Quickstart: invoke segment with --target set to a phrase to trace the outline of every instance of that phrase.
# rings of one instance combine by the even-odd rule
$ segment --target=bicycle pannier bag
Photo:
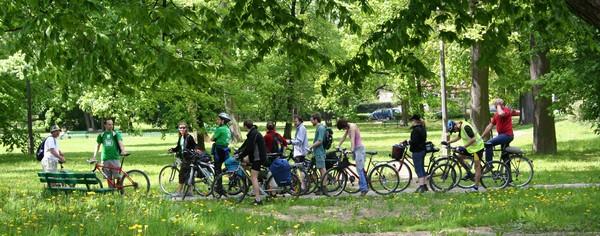
[[[284,159],[278,158],[273,161],[269,168],[278,186],[287,186],[291,185],[291,167],[288,162],[288,161]]]

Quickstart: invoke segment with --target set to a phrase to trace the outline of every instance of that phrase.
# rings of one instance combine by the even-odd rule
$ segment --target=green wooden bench
[[[97,178],[96,174],[92,172],[66,172],[63,171],[59,172],[38,172],[38,176],[41,182],[47,184],[47,190],[52,192],[61,191],[66,193],[75,192],[73,191],[103,193],[112,192],[116,189],[112,188],[102,188],[102,184],[101,180]],[[85,187],[81,186],[85,184]]]
[[[65,135],[62,135],[65,136],[69,139],[73,137],[79,137],[84,136],[85,138],[89,138],[89,136],[90,132],[86,131],[74,131],[68,130]],[[62,138],[62,136],[60,137]]]

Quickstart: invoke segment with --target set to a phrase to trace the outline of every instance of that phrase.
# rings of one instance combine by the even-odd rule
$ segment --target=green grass
[[[126,149],[133,154],[126,160],[125,169],[140,169],[148,173],[152,184],[151,196],[144,198],[122,197],[116,194],[102,195],[47,195],[34,174],[41,169],[39,162],[27,158],[21,154],[0,152],[0,165],[4,167],[0,175],[0,228],[0,234],[45,235],[83,234],[88,235],[128,234],[167,235],[222,235],[290,234],[295,235],[385,232],[426,231],[463,234],[469,229],[481,229],[499,232],[600,232],[600,205],[596,203],[600,197],[600,188],[566,189],[511,189],[472,194],[401,194],[385,197],[355,197],[304,199],[283,198],[271,200],[261,207],[253,207],[247,202],[238,205],[223,201],[205,200],[190,202],[174,202],[165,200],[158,190],[158,173],[161,167],[172,162],[173,157],[165,152],[175,144],[176,137],[173,133],[164,137],[125,136]],[[600,183],[600,139],[587,125],[562,121],[557,123],[559,151],[556,155],[527,155],[534,161],[535,173],[533,184],[578,183]],[[392,124],[360,123],[366,149],[379,151],[378,160],[387,160],[392,145],[408,138],[409,130]],[[64,168],[79,171],[89,171],[92,167],[85,162],[92,154],[95,138],[75,138],[62,140],[59,145],[68,158]],[[531,153],[532,126],[516,127],[516,138],[513,144]],[[441,135],[439,125],[433,122],[428,125],[430,140],[437,144]],[[342,135],[341,131],[335,131],[336,140]],[[309,127],[311,140],[315,128]]]

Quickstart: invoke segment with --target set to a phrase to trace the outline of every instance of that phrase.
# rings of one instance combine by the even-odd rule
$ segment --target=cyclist
[[[213,143],[211,152],[214,158],[214,164],[215,176],[221,173],[222,169],[223,162],[228,158],[229,154],[229,148],[228,146],[231,139],[231,132],[227,124],[231,119],[227,113],[221,112],[223,113],[218,114],[217,121],[216,121],[218,126],[215,131],[211,139],[215,143]],[[217,183],[217,188],[214,190],[219,193],[223,193],[222,183],[220,179],[218,179],[216,185]]]
[[[486,162],[490,164],[493,159],[493,150],[494,146],[501,145],[503,148],[509,145],[514,138],[512,123],[512,118],[510,109],[506,107],[503,100],[497,97],[494,102],[494,106],[496,107],[496,111],[490,122],[481,135],[484,136],[490,131],[495,124],[497,132],[497,136],[485,142],[485,148]]]
[[[475,185],[473,187],[472,191],[477,191],[479,190],[481,175],[481,158],[483,154],[484,148],[484,144],[483,140],[474,127],[466,121],[462,121],[456,122],[449,120],[447,124],[447,128],[451,134],[454,132],[458,132],[458,136],[448,142],[441,142],[446,145],[457,141],[462,139],[464,146],[460,146],[457,148],[458,156],[463,163],[465,156],[472,156],[474,163],[476,172],[474,178]],[[465,178],[471,178],[472,174],[468,173]]]
[[[315,161],[315,165],[317,169],[319,169],[321,176],[324,176],[326,171],[325,157],[326,157],[325,149],[322,143],[325,141],[327,129],[326,126],[321,124],[321,117],[319,113],[314,113],[311,117],[311,122],[313,126],[316,126],[315,139],[314,137],[313,143],[310,147],[310,150],[313,150]],[[322,189],[316,192],[317,195],[322,194]]]
[[[246,120],[243,124],[248,131],[246,139],[240,148],[239,158],[244,160],[244,157],[248,157],[248,161],[251,165],[251,179],[255,198],[254,203],[256,205],[261,205],[262,203],[260,195],[260,188],[258,178],[261,168],[266,159],[266,151],[264,138],[262,136],[258,131],[256,127],[251,120]]]
[[[303,123],[303,118],[295,114],[294,118],[294,122],[296,126],[295,138],[287,141],[293,146],[293,158],[296,163],[304,163],[307,154],[309,150],[308,141],[307,131]],[[304,190],[306,189],[305,181],[301,181],[301,189]],[[299,178],[304,180],[304,176],[302,172],[299,172]]]
[[[193,151],[196,147],[196,143],[192,135],[188,134],[187,124],[183,121],[178,124],[179,135],[176,147],[169,149],[169,152],[175,152],[182,161],[180,167],[179,176],[178,180],[179,184],[177,191],[174,196],[175,197],[187,196],[192,196],[191,190],[186,193],[182,193],[183,185],[189,174],[191,169],[190,166],[193,160],[189,152],[183,152],[186,151]]]
[[[351,148],[356,164],[356,171],[359,176],[359,190],[362,196],[366,195],[368,191],[368,188],[366,176],[364,169],[366,152],[365,154],[365,148],[362,142],[360,131],[357,125],[353,123],[349,123],[347,119],[343,118],[339,118],[336,123],[336,127],[340,130],[345,130],[343,137],[342,137],[338,146],[338,151],[346,139],[348,135],[350,138]]]
[[[104,122],[104,127],[105,131],[97,136],[97,147],[95,151],[91,160],[94,161],[96,160],[97,153],[102,145],[102,149],[101,158],[104,166],[103,171],[109,179],[119,180],[120,176],[118,168],[121,168],[120,155],[127,155],[123,142],[122,136],[120,132],[114,130],[114,124],[112,119],[106,119]],[[108,186],[113,187],[110,183],[107,179],[108,183]],[[117,181],[112,182],[117,184]]]
[[[287,146],[287,142],[280,134],[276,132],[275,128],[275,124],[272,122],[268,122],[266,128],[267,126],[267,132],[264,137],[264,139],[266,147],[266,152],[269,153],[283,153],[283,151]]]
[[[424,165],[424,161],[426,154],[426,150],[425,145],[427,138],[427,133],[424,122],[419,115],[414,114],[410,119],[413,123],[411,129],[411,134],[409,143],[410,145],[410,151],[411,151],[416,173],[417,173],[419,185],[415,192],[420,193],[427,192],[428,190],[426,183],[427,178]]]

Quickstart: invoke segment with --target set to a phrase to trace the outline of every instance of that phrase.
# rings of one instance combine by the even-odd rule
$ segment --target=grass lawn
[[[455,193],[417,195],[409,193],[383,197],[353,197],[303,199],[281,198],[268,201],[265,205],[258,207],[251,206],[249,201],[241,204],[212,200],[201,200],[189,202],[174,202],[164,199],[157,186],[159,169],[174,159],[165,151],[174,145],[177,136],[169,133],[163,140],[160,136],[142,137],[125,137],[126,149],[132,153],[124,165],[125,169],[141,169],[148,173],[152,184],[151,195],[142,199],[115,195],[49,195],[42,192],[44,186],[38,182],[36,174],[41,168],[39,163],[16,153],[5,153],[0,147],[0,163],[4,168],[0,177],[0,221],[0,234],[15,235],[63,235],[67,234],[104,235],[110,234],[189,235],[223,234],[227,235],[288,234],[297,235],[384,232],[401,232],[424,231],[453,234],[463,234],[469,230],[480,233],[499,232],[600,232],[600,203],[600,189],[596,187],[576,189],[510,189],[471,194]],[[531,184],[583,183],[600,183],[600,139],[587,125],[560,120],[557,124],[558,155],[528,155],[534,162],[535,176]],[[367,150],[379,150],[378,160],[387,160],[393,144],[408,138],[409,130],[390,124],[359,123]],[[91,156],[95,138],[74,138],[61,140],[60,145],[67,158],[66,169],[84,171],[93,168],[84,161]],[[531,152],[532,127],[515,127],[516,138],[513,144]],[[439,144],[440,125],[428,124],[429,140]],[[343,133],[334,130],[336,139]],[[314,129],[309,126],[311,140]]]

